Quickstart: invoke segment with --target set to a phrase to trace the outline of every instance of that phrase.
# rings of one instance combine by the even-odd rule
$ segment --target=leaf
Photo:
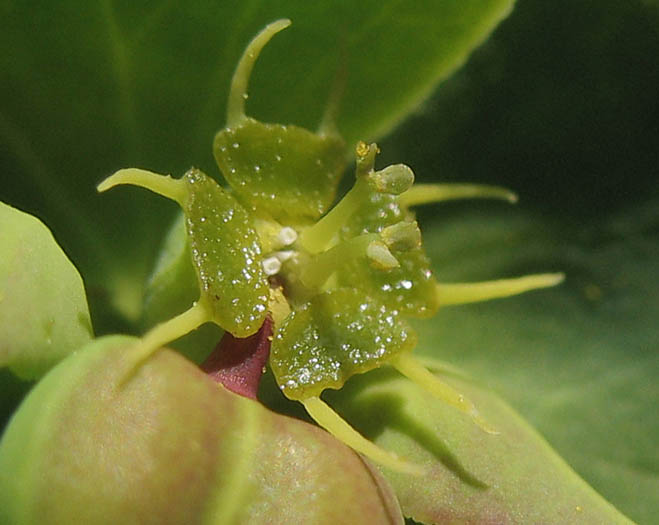
[[[460,2],[315,2],[293,0],[285,3],[228,1],[147,4],[105,1],[93,4],[68,0],[40,5],[38,11],[16,1],[2,7],[0,71],[0,142],[3,146],[2,199],[37,213],[51,226],[88,281],[92,303],[109,304],[132,321],[139,317],[142,287],[172,208],[132,188],[99,197],[93,189],[102,178],[122,167],[138,166],[179,176],[192,164],[217,177],[211,146],[213,136],[225,123],[225,106],[231,74],[246,43],[267,23],[284,16],[292,19],[293,26],[273,40],[255,66],[247,112],[263,121],[298,124],[314,129],[320,121],[336,74],[345,69],[346,85],[337,124],[349,144],[383,134],[427,97],[440,79],[448,75],[509,11],[513,0],[467,0]]]
[[[423,238],[439,281],[464,281],[518,275],[530,272],[564,270],[568,276],[565,283],[556,288],[499,301],[461,307],[441,308],[433,322],[418,322],[419,344],[416,352],[465,369],[480,382],[511,402],[585,480],[623,512],[640,523],[652,523],[657,508],[659,489],[656,459],[657,418],[652,417],[657,393],[659,327],[656,322],[659,309],[657,279],[659,252],[657,201],[650,201],[647,205],[596,224],[562,223],[559,227],[520,212],[487,209],[487,213],[471,213],[454,209],[444,213],[437,209],[438,220]],[[348,419],[360,429],[377,410],[344,399]],[[479,448],[468,449],[452,437],[445,447],[463,466],[475,463]],[[488,402],[482,393],[472,399],[488,422],[492,419]],[[409,391],[407,387],[391,383],[394,392]],[[383,422],[397,414],[395,407],[382,417]],[[506,458],[511,464],[517,461],[517,453]],[[349,398],[352,393],[344,389],[340,395]],[[504,461],[493,452],[492,461]],[[396,448],[384,440],[383,447]]]
[[[174,352],[161,350],[126,383],[126,373],[134,367],[130,346],[136,339],[114,336],[97,340],[59,365],[36,386],[12,420],[0,444],[0,521],[17,524],[40,523],[235,523],[291,522],[314,523],[403,523],[399,507],[388,485],[353,452],[314,426],[270,412],[256,402],[228,392]]]
[[[362,376],[336,395],[349,420],[357,418],[360,423],[359,430],[385,448],[393,450],[430,470],[428,475],[420,477],[382,470],[395,489],[405,515],[425,524],[456,523],[631,523],[571,470],[522,419],[500,400],[466,381],[454,378],[447,381],[475,403],[490,425],[498,431],[497,435],[487,434],[465,415],[458,414],[454,408],[435,400],[413,383],[390,371],[381,370],[368,376]]]
[[[93,336],[83,283],[76,269],[60,248],[47,227],[38,219],[0,202],[0,244],[2,251],[0,262],[0,366],[9,366],[13,372],[24,379],[34,379],[39,377],[60,360],[89,341]]]

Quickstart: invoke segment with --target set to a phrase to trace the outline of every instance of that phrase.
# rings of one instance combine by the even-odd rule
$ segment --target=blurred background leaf
[[[509,185],[521,195],[517,210],[486,203],[455,204],[422,209],[419,215],[440,280],[476,280],[531,272],[563,270],[569,275],[563,287],[518,298],[442,311],[421,333],[420,350],[462,367],[503,396],[533,424],[582,476],[623,512],[640,523],[652,523],[659,510],[657,426],[656,408],[659,337],[657,325],[659,110],[659,11],[654,1],[520,0],[515,10],[471,60],[383,142],[380,163],[404,162],[413,167],[419,180],[468,181]],[[179,175],[193,163],[215,175],[210,146],[214,131],[224,122],[224,102],[230,74],[245,43],[264,24],[283,15],[293,19],[293,27],[275,38],[256,66],[247,110],[258,118],[314,126],[321,116],[334,74],[344,62],[363,73],[350,75],[340,124],[350,140],[373,137],[397,119],[429,89],[428,71],[417,66],[438,60],[444,36],[456,29],[429,10],[437,3],[369,2],[224,2],[209,10],[207,4],[104,2],[91,5],[70,1],[26,5],[8,1],[0,3],[0,164],[1,199],[44,219],[87,281],[92,315],[99,333],[131,328],[116,310],[137,314],[143,280],[175,209],[162,200],[138,191],[120,191],[99,197],[93,186],[118,167],[136,166]],[[444,2],[468,17],[487,7],[493,20],[506,11],[498,1]],[[401,60],[409,46],[424,51],[413,60]],[[15,399],[20,386],[13,384],[7,398]]]
[[[478,202],[419,209],[425,240],[440,281],[480,280],[544,271],[565,271],[567,281],[557,288],[507,300],[445,309],[421,328],[419,350],[465,369],[510,402],[594,488],[637,523],[653,523],[659,510],[659,420],[655,406],[659,397],[659,194],[659,12],[647,2],[522,1],[486,44],[473,54],[467,66],[441,85],[434,97],[382,144],[383,163],[405,160],[420,178],[505,184],[521,196],[516,209]]]
[[[388,450],[394,450],[428,470],[422,478],[380,468],[397,493],[404,514],[419,522],[432,524],[455,523],[534,523],[627,524],[632,523],[583,481],[530,426],[488,389],[481,389],[455,372],[449,364],[448,372],[440,362],[437,367],[443,380],[457,389],[477,406],[480,413],[498,434],[488,434],[464,414],[458,413],[454,407],[436,400],[425,391],[390,368],[357,377],[339,392],[327,397],[352,421],[356,421],[359,431]]]
[[[103,1],[91,3],[69,0],[36,4],[3,2],[0,44],[7,51],[0,56],[0,134],[3,190],[0,198],[45,220],[87,281],[93,313],[104,329],[121,328],[120,318],[110,319],[103,310],[109,303],[125,316],[138,316],[143,283],[163,234],[176,208],[141,191],[120,191],[100,197],[94,186],[120,167],[142,167],[179,176],[192,165],[218,177],[211,149],[213,135],[225,122],[225,102],[233,69],[246,44],[265,24],[282,17],[293,19],[293,27],[278,37],[264,50],[253,75],[247,111],[262,120],[316,127],[320,122],[335,76],[345,69],[346,89],[337,123],[349,144],[383,133],[429,95],[438,81],[463,62],[468,54],[509,11],[513,0],[467,0],[460,2],[322,2],[290,1],[162,2]]]

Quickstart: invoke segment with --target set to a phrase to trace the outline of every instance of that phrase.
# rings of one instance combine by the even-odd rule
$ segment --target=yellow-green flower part
[[[276,323],[269,362],[277,383],[287,397],[301,402],[313,419],[337,437],[375,461],[400,471],[422,473],[422,469],[366,440],[319,398],[326,388],[340,389],[351,376],[389,364],[442,400],[468,414],[483,430],[495,433],[466,398],[435,377],[410,355],[418,338],[406,319],[432,317],[442,305],[485,300],[555,284],[563,278],[561,274],[547,274],[476,284],[438,284],[434,277],[411,206],[457,198],[486,197],[515,201],[514,194],[501,188],[471,185],[414,185],[413,170],[402,164],[376,169],[377,144],[358,143],[355,150],[356,167],[354,187],[332,208],[347,156],[343,141],[328,118],[317,133],[291,125],[261,123],[245,114],[248,79],[259,53],[272,36],[291,23],[281,19],[267,26],[247,47],[233,77],[228,103],[226,128],[217,133],[213,146],[215,158],[229,188],[223,188],[213,179],[193,168],[179,180],[138,169],[121,170],[99,185],[100,192],[122,183],[142,186],[177,202],[183,210],[189,251],[196,274],[200,298],[188,310],[148,331],[135,347],[137,364],[148,358],[155,350],[210,321],[237,337],[246,337],[257,332],[269,312]]]

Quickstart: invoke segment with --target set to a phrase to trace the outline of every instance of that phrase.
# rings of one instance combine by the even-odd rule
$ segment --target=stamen
[[[276,275],[280,271],[281,267],[281,262],[278,257],[274,256],[266,257],[262,262],[262,266],[265,273],[268,276]]]
[[[564,278],[564,273],[555,273],[551,274],[544,274],[530,275],[517,278],[488,281],[476,283],[439,283],[436,288],[439,301],[441,306],[478,302],[520,294],[524,292],[536,289],[554,286],[562,282]]]
[[[474,198],[489,198],[506,200],[510,203],[516,203],[518,199],[517,195],[513,192],[507,189],[500,187],[487,185],[469,184],[417,184],[404,193],[400,195],[399,202],[402,206],[407,207],[450,200]]]
[[[412,186],[414,182],[414,174],[410,167],[403,164],[397,164],[388,166],[382,170],[372,172],[370,177],[376,189],[380,193],[386,193],[398,195],[409,190]]]
[[[499,434],[480,415],[472,402],[466,398],[460,393],[439,379],[424,367],[413,357],[409,354],[402,354],[390,363],[401,373],[419,386],[432,394],[439,399],[451,405],[469,416],[475,424],[488,433],[493,434]]]
[[[263,252],[267,253],[284,248],[291,245],[297,240],[298,234],[293,228],[287,226],[283,226],[272,218],[254,217],[253,224],[259,236]]]
[[[369,243],[366,250],[366,254],[367,256],[375,267],[382,270],[388,270],[399,267],[401,265],[398,261],[391,253],[387,247],[387,245],[381,241],[377,240]]]
[[[380,233],[382,239],[390,249],[400,251],[407,251],[421,246],[421,233],[416,221],[404,220],[400,222],[384,228]]]
[[[320,288],[335,271],[343,264],[351,259],[368,256],[368,251],[369,245],[375,241],[379,241],[379,234],[364,234],[342,242],[323,252],[316,254],[303,268],[300,275],[302,282],[307,286],[311,288]]]
[[[245,101],[247,97],[247,89],[250,76],[254,65],[262,49],[275,34],[289,26],[292,22],[287,19],[282,19],[274,22],[265,27],[247,46],[237,66],[232,79],[227,107],[227,128],[234,127],[246,118],[245,113]]]
[[[302,247],[313,254],[321,252],[327,248],[341,228],[366,200],[369,197],[370,189],[367,181],[359,177],[352,188],[334,208],[329,211],[325,216],[312,226],[301,233],[298,240]]]
[[[280,242],[282,247],[286,246],[290,246],[292,244],[297,240],[298,236],[297,232],[293,228],[289,227],[283,227],[278,234],[278,239]]]
[[[309,415],[324,429],[357,452],[390,469],[405,474],[422,475],[427,471],[423,467],[404,460],[394,453],[381,448],[361,435],[330,407],[318,397],[313,397],[301,401]]]
[[[177,202],[181,207],[185,207],[188,196],[188,191],[184,179],[174,179],[169,175],[162,175],[149,171],[135,168],[121,169],[107,178],[97,186],[97,191],[102,192],[122,184],[129,184],[142,187]]]

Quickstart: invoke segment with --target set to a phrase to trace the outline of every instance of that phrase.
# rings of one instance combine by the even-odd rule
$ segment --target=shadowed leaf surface
[[[522,524],[527,523],[630,523],[626,519],[573,472],[533,429],[507,406],[493,395],[454,377],[447,381],[475,403],[482,415],[500,434],[493,435],[485,432],[453,408],[432,398],[429,394],[399,375],[388,371],[379,371],[354,381],[336,396],[347,417],[365,434],[387,449],[395,450],[411,460],[428,468],[428,476],[416,477],[382,470],[395,488],[405,515],[426,524],[461,523]]]

